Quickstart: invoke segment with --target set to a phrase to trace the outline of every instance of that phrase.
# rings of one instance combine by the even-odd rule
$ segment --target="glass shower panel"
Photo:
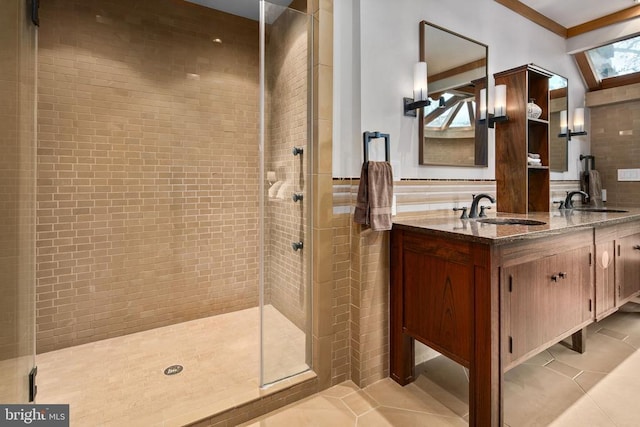
[[[32,24],[27,2],[23,0],[4,0],[0,9],[0,98],[4,101],[0,112],[0,205],[0,306],[0,403],[29,403],[29,374],[34,366],[35,352],[35,152],[35,85],[37,34],[36,27]]]
[[[262,91],[261,176],[262,243],[263,269],[261,276],[261,385],[268,384],[310,369],[310,263],[312,246],[309,209],[311,205],[309,172],[310,158],[310,77],[310,18],[306,13],[261,1],[261,74]]]

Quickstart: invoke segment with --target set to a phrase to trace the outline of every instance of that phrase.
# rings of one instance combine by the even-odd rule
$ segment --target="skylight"
[[[455,96],[450,93],[444,93],[441,96],[448,105],[444,108],[441,107],[439,100],[432,101],[430,106],[425,107],[424,113],[427,118],[426,124],[427,128],[446,130],[448,128],[469,128],[474,126],[470,116],[475,109],[475,103],[474,98],[468,95],[464,96],[457,96],[454,103],[450,105],[449,101]]]
[[[594,72],[598,80],[630,74],[640,72],[640,35],[632,38],[616,42],[603,46],[589,50],[586,52]]]

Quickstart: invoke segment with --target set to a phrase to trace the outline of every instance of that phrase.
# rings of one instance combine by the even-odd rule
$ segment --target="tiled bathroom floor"
[[[260,349],[258,308],[252,308],[74,347],[37,355],[38,375],[38,388],[37,403],[70,403],[71,426],[181,426],[253,399],[270,392],[259,389]],[[281,343],[265,350],[266,369],[272,379],[279,372],[289,374],[305,370],[305,334],[272,307],[266,306],[265,316],[269,332],[268,341]],[[176,364],[184,365],[184,370],[179,374],[170,377],[163,374],[164,368]],[[279,382],[278,388],[306,379],[305,375]]]
[[[616,427],[640,425],[640,298],[618,312],[588,328],[587,351],[583,354],[575,353],[561,344],[557,344],[506,373],[504,413],[506,425],[511,427],[530,426],[563,426]],[[360,390],[352,381],[344,383],[245,424],[252,427],[265,426],[324,426],[331,427],[364,426],[465,426],[468,421],[468,386],[466,374],[462,367],[441,356],[421,364],[419,378],[404,388],[387,378]]]

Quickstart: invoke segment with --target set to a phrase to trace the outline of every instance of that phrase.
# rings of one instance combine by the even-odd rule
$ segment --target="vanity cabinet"
[[[549,79],[552,74],[533,65],[529,64],[517,68],[494,74],[495,85],[505,84],[507,88],[507,109],[508,121],[495,123],[497,211],[520,213],[549,211],[549,176]],[[527,113],[527,104],[532,98],[542,110],[541,116],[537,118],[528,118]],[[542,165],[529,165],[527,159],[529,153],[539,154]]]
[[[631,297],[640,293],[640,211],[627,213],[598,214],[573,212],[568,216],[549,213],[531,213],[526,218],[545,221],[545,225],[528,227],[496,226],[459,218],[409,219],[394,222],[391,234],[390,265],[390,377],[403,386],[415,380],[414,340],[418,340],[469,369],[469,426],[503,426],[503,373],[556,343],[569,337],[574,351],[585,352],[587,325],[610,314]]]
[[[617,240],[616,267],[617,275],[616,275],[618,291],[618,306],[623,304],[640,292],[640,232],[635,234],[627,235]]]
[[[503,317],[507,346],[505,353],[505,371],[536,354],[542,349],[553,345],[559,338],[575,332],[592,321],[593,299],[590,260],[592,249],[590,245],[504,268],[502,277],[504,301]]]

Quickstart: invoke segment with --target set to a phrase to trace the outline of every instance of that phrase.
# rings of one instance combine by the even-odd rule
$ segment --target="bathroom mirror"
[[[554,73],[549,82],[550,112],[549,110],[550,145],[549,162],[550,170],[556,172],[564,172],[568,170],[568,136],[566,133],[566,125],[568,106],[568,80],[564,77]],[[564,117],[564,123],[561,123],[561,117]]]
[[[480,100],[481,93],[486,98],[487,74],[487,62],[488,46],[423,20],[420,24],[420,61],[426,61],[428,89],[431,104],[423,108],[419,118],[419,164],[426,165],[481,167],[487,167],[487,126],[486,121],[479,122]]]

